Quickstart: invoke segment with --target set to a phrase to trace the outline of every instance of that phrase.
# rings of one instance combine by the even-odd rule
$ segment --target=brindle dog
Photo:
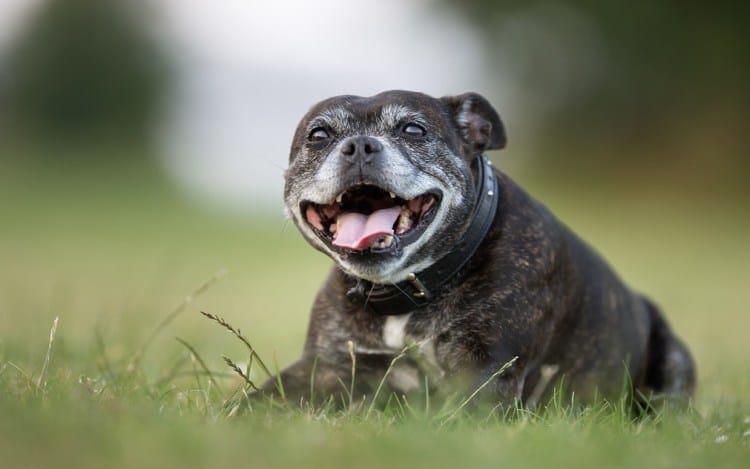
[[[693,360],[683,343],[674,335],[656,306],[624,285],[602,258],[507,176],[490,165],[483,152],[503,148],[507,140],[501,119],[486,99],[475,93],[437,99],[417,92],[389,91],[372,97],[340,96],[321,101],[304,116],[294,135],[284,193],[287,214],[312,246],[336,261],[314,302],[303,356],[280,373],[285,395],[292,400],[309,399],[310,389],[319,397],[342,394],[351,379],[352,355],[356,355],[356,393],[370,398],[393,358],[411,343],[409,358],[400,359],[386,378],[391,389],[400,393],[420,389],[427,374],[431,388],[474,390],[482,384],[484,397],[498,403],[534,403],[549,396],[556,383],[583,403],[598,397],[617,398],[625,388],[637,396],[660,395],[683,400],[692,396],[695,380]],[[262,392],[277,392],[275,377],[262,385]],[[499,376],[495,372],[516,357],[515,361]]]

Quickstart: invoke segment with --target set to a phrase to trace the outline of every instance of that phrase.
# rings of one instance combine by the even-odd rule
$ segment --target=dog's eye
[[[426,133],[425,129],[421,126],[413,123],[409,123],[403,127],[402,132],[407,135],[413,137],[423,137]]]
[[[312,130],[308,136],[308,140],[312,142],[319,142],[330,138],[329,132],[323,128],[319,127]]]

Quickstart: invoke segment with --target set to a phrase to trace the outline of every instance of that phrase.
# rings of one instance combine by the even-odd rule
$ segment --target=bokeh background
[[[391,88],[420,90],[438,96],[476,90],[491,99],[506,123],[510,146],[490,157],[602,253],[629,284],[654,298],[693,351],[699,364],[699,402],[748,401],[750,301],[749,213],[750,125],[750,7],[737,2],[669,2],[383,0],[335,1],[169,0],[0,0],[0,358],[41,363],[52,318],[60,316],[55,361],[73,363],[74,372],[94,376],[112,362],[127,360],[159,322],[199,286],[224,268],[229,273],[194,300],[154,341],[144,365],[154,378],[186,351],[172,337],[187,339],[215,367],[222,367],[221,354],[242,358],[242,348],[198,314],[199,309],[223,316],[245,332],[262,354],[283,366],[300,354],[309,306],[330,262],[307,246],[282,215],[281,190],[290,139],[298,119],[316,101],[335,94],[369,95]]]

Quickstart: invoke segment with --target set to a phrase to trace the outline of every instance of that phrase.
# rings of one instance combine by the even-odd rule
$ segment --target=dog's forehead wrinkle
[[[399,103],[389,103],[382,106],[380,113],[380,121],[383,125],[390,126],[394,126],[403,121],[411,121],[425,126],[427,120],[424,114],[421,112]]]
[[[351,111],[342,105],[334,105],[326,108],[310,118],[307,127],[308,131],[317,127],[324,126],[328,126],[337,129],[348,128],[355,119],[355,117]]]

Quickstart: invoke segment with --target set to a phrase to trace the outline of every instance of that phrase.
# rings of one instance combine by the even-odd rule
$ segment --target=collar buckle
[[[409,273],[406,278],[417,291],[411,295],[416,298],[428,300],[431,298],[431,294],[420,280],[415,273]]]

